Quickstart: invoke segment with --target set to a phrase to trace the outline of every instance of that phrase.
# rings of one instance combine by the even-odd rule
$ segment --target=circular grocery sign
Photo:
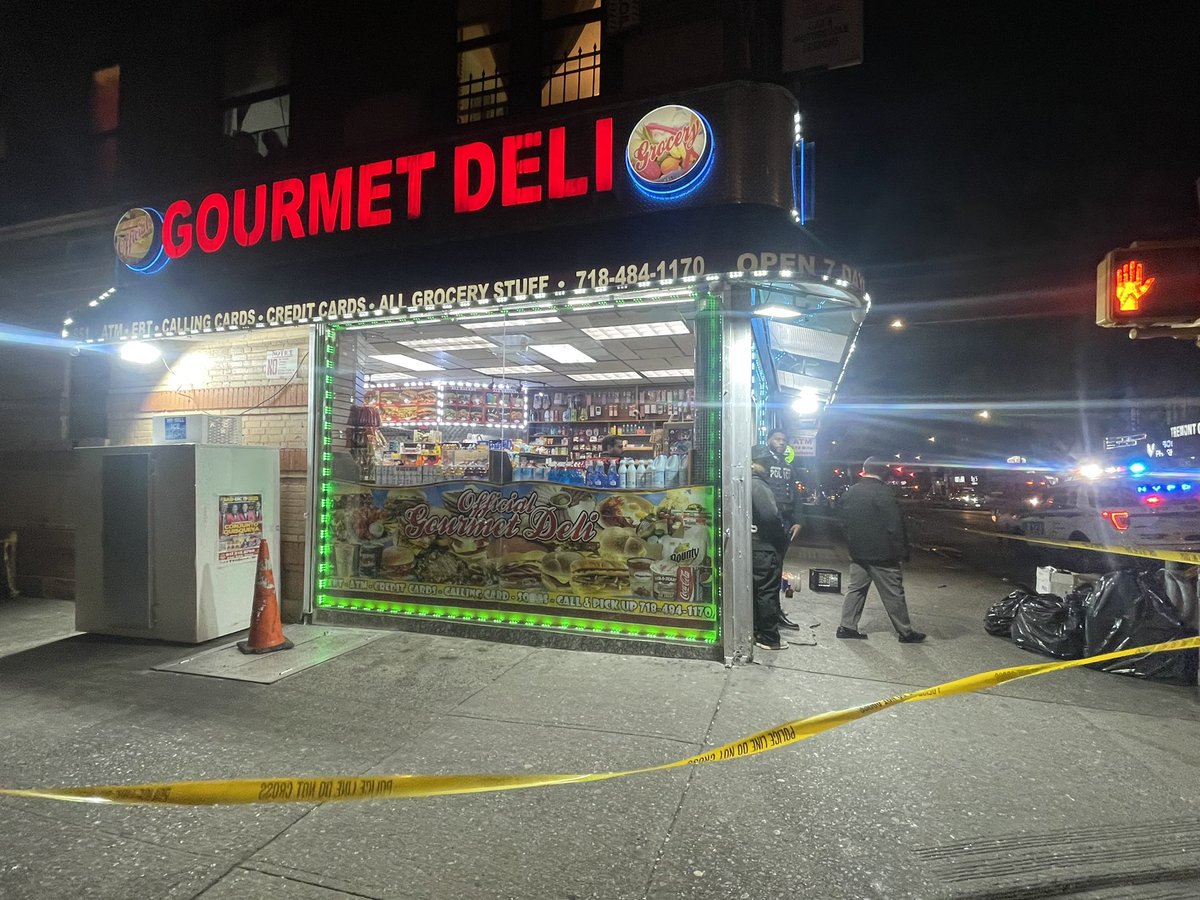
[[[166,258],[162,250],[162,217],[153,209],[135,208],[126,212],[119,221],[114,231],[114,248],[117,258],[133,271],[147,274],[158,271],[165,264]]]
[[[696,187],[704,178],[711,167],[713,152],[711,130],[703,116],[691,109],[680,105],[668,105],[656,108],[642,117],[632,130],[626,147],[626,164],[634,185],[645,193],[659,197],[678,196]]]

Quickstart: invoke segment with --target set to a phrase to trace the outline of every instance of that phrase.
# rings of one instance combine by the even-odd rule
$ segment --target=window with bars
[[[243,144],[248,152],[263,157],[284,153],[288,145],[290,129],[290,28],[286,22],[272,20],[229,36],[225,44],[223,133],[237,143]]]
[[[506,116],[514,103],[522,108],[545,107],[599,96],[600,90],[602,0],[459,0],[458,7],[457,55],[458,71],[457,120],[462,124]],[[523,25],[536,29],[536,41],[517,42],[514,32]]]
[[[506,115],[508,111],[508,92],[511,72],[512,12],[510,0],[460,0],[458,7],[457,56],[458,71],[457,116],[459,123],[475,122]]]
[[[600,0],[543,0],[542,11],[544,24],[540,78],[540,106],[544,107],[596,97],[600,95],[601,44],[602,36]]]

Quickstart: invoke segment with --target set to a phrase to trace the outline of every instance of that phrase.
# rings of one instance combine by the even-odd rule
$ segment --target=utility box
[[[177,445],[78,448],[79,488],[76,527],[76,629],[83,631],[198,644],[249,627],[259,544],[264,537],[280,559],[279,451],[275,448],[181,444]]]

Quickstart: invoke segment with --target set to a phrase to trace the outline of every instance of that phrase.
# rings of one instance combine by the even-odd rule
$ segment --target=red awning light
[[[1126,531],[1129,526],[1129,512],[1124,510],[1105,510],[1101,513],[1103,518],[1110,522],[1116,531]]]

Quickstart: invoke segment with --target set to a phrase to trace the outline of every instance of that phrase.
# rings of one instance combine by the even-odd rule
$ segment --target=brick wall
[[[204,340],[174,342],[175,349],[164,354],[165,362],[139,368],[115,362],[108,399],[109,444],[151,444],[153,416],[165,413],[198,412],[241,417],[243,444],[280,448],[281,548],[271,548],[279,583],[283,620],[298,621],[302,612],[305,544],[308,423],[308,328],[287,328],[223,335]],[[267,376],[264,369],[268,350],[297,349],[301,365],[294,379]]]
[[[64,445],[67,404],[67,378],[69,355],[66,350],[5,341],[0,347],[0,392],[0,450],[62,449]]]
[[[74,594],[72,503],[75,489],[71,458],[65,438],[69,403],[68,377],[70,354],[64,349],[12,342],[0,343],[0,536],[18,532],[17,558],[18,589],[29,596],[70,599]]]

